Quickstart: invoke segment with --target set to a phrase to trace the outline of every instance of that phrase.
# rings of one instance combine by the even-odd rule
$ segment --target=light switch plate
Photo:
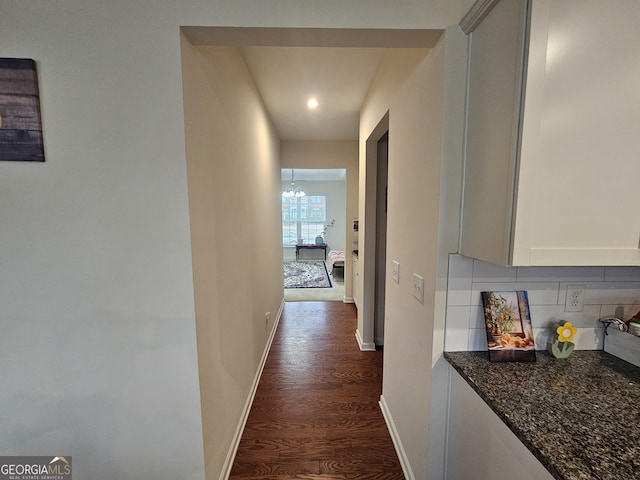
[[[413,277],[413,295],[420,303],[424,303],[424,278],[414,272]]]
[[[399,284],[399,262],[393,260],[392,265],[392,278],[395,282]]]

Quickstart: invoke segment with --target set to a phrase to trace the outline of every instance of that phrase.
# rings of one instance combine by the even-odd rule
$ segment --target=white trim
[[[448,478],[449,470],[449,438],[451,415],[451,405],[452,383],[452,375],[453,367],[447,362],[446,369],[447,367],[447,375],[446,398],[447,398],[445,416],[445,421],[446,425],[444,443],[445,441],[444,463],[443,468],[444,474],[444,478]]]
[[[381,395],[379,403],[388,429],[390,434],[397,454],[405,477],[408,480],[415,480],[415,477],[412,471],[405,451],[394,423],[393,418],[386,402],[384,395]]]
[[[344,296],[343,299],[343,303],[349,303],[354,304],[355,302],[353,297],[348,297]]]
[[[459,23],[461,30],[467,35],[472,32],[498,2],[500,0],[477,0],[468,12]]]
[[[362,338],[359,331],[356,329],[355,335],[360,349],[362,351],[375,351],[375,344],[373,343],[363,343]]]
[[[640,249],[631,248],[536,248],[530,248],[530,254],[529,265],[576,266],[588,265],[627,266],[636,266],[640,265]]]
[[[459,201],[458,238],[457,241],[457,253],[462,251],[462,232],[464,217],[464,209],[462,208],[464,204],[464,196],[466,181],[465,171],[467,162],[467,141],[468,119],[469,89],[470,90],[469,74],[471,66],[471,56],[470,54],[472,42],[472,37],[469,35],[466,36],[466,71],[465,82],[463,132],[462,144],[461,187]],[[447,275],[447,282],[448,280],[448,273]]]
[[[219,478],[219,480],[228,480],[233,463],[250,411],[257,389],[279,322],[284,308],[285,302],[283,299],[276,317],[274,324],[268,337],[262,357],[255,375],[251,389],[242,412],[241,418],[237,426]]]

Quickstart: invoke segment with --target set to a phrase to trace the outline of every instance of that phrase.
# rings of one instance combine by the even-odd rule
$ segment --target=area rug
[[[296,261],[292,262],[284,262],[284,289],[297,288],[331,288],[332,284],[324,261]]]

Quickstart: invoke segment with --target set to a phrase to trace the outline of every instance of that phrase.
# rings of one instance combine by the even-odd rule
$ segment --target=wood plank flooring
[[[405,479],[378,403],[382,385],[382,352],[360,352],[355,338],[356,314],[354,305],[340,302],[295,302],[286,304],[255,397],[230,475],[230,479]]]

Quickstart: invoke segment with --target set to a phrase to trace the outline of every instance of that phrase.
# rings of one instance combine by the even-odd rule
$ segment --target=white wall
[[[279,141],[243,59],[237,47],[193,47],[183,35],[182,54],[186,145],[196,319],[206,474],[215,478],[228,460],[227,456],[233,448],[239,423],[247,414],[247,400],[255,384],[256,375],[283,301],[282,264],[278,257],[280,250],[280,188]],[[269,321],[264,320],[268,311],[271,315]]]
[[[437,273],[434,315],[430,411],[430,423],[428,453],[428,478],[445,478],[445,470],[447,419],[445,414],[448,410],[450,365],[443,356],[445,333],[445,320],[449,258],[449,254],[458,251],[459,217],[461,199],[464,132],[464,110],[466,86],[467,48],[466,37],[457,25],[446,29],[444,36],[444,74],[442,146],[439,205]]]
[[[363,144],[385,114],[389,113],[389,156],[386,301],[385,316],[385,351],[382,405],[400,451],[404,467],[409,478],[426,478],[428,458],[426,453],[429,437],[430,372],[434,318],[437,237],[442,125],[442,105],[444,48],[440,42],[430,53],[424,50],[396,52],[386,58],[363,108],[361,118],[361,201],[364,185],[369,186],[370,169]],[[369,217],[364,215],[362,202],[360,227],[361,237],[364,229],[364,247],[360,247],[360,261],[364,261],[364,276],[371,275],[367,263],[372,257]],[[421,303],[413,297],[413,272],[424,277],[425,301]],[[368,341],[367,312],[359,313],[358,325],[364,340]],[[392,259],[400,263],[399,284],[392,281],[390,277]],[[370,198],[365,190],[363,198]]]
[[[458,255],[450,255],[446,321],[445,351],[486,351],[487,345],[481,295],[481,291],[502,290],[524,290],[528,292],[532,323],[537,349],[545,349],[552,324],[562,319],[572,322],[578,329],[575,339],[577,349],[603,350],[604,331],[603,324],[597,319],[612,316],[617,316],[626,320],[640,310],[640,267],[504,267]],[[583,285],[585,289],[583,312],[564,312],[567,285]]]
[[[358,203],[359,215],[359,266],[361,273],[357,280],[359,284],[357,289],[360,294],[357,329],[359,339],[366,345],[374,345],[373,313],[374,303],[373,295],[364,296],[364,285],[366,280],[372,285],[374,281],[371,272],[375,271],[375,221],[374,194],[376,182],[376,170],[375,161],[367,163],[367,157],[375,156],[376,142],[388,127],[388,115],[390,104],[400,85],[424,58],[428,54],[428,49],[419,49],[407,50],[403,49],[388,52],[378,72],[361,110],[360,123],[359,175],[359,199]],[[376,137],[369,141],[371,135]]]
[[[429,442],[429,418],[432,342],[434,324],[436,271],[442,125],[442,111],[444,48],[442,40],[402,87],[396,100],[390,110],[390,145],[388,238],[387,259],[400,262],[400,283],[388,282],[385,315],[385,356],[383,394],[400,435],[415,478],[426,478],[429,459],[424,451]],[[424,277],[424,304],[413,298],[413,273]]]
[[[204,478],[204,466],[195,329],[181,94],[178,20],[173,9],[142,2],[67,2],[7,1],[0,8],[0,41],[3,56],[35,58],[39,73],[46,162],[41,164],[0,162],[0,322],[3,330],[0,339],[0,455],[55,455],[57,451],[73,457],[74,477],[119,479]]]
[[[0,454],[30,454],[71,453],[78,478],[204,478],[204,462],[196,345],[195,314],[182,104],[179,32],[180,25],[384,28],[443,28],[459,21],[473,0],[449,1],[327,0],[321,7],[293,0],[186,0],[178,3],[165,0],[112,1],[106,2],[7,0],[0,6],[0,43],[5,57],[34,58],[38,64],[46,158],[45,164],[0,163],[0,321],[4,330],[0,340],[0,373],[4,386],[0,394]],[[245,354],[247,365],[256,365],[257,344]],[[225,400],[230,403],[248,387],[242,384]],[[226,430],[218,440],[224,446],[231,440]],[[216,478],[219,472],[208,470],[207,477]],[[224,328],[235,329],[230,321]]]

